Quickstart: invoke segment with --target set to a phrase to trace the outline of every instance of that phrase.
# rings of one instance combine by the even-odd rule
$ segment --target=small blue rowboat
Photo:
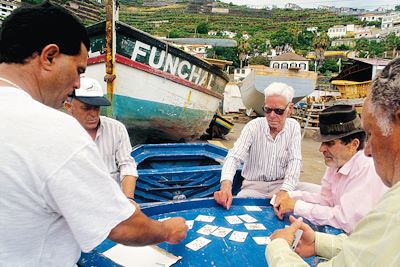
[[[220,186],[220,180],[223,160],[227,154],[228,150],[211,144],[203,143],[182,143],[176,144],[169,143],[165,144],[148,144],[135,146],[131,154],[138,166],[139,179],[137,181],[135,193],[135,199],[140,203],[146,202],[165,201],[196,198],[202,198],[212,196],[214,192],[218,190]],[[241,167],[235,177],[233,187],[233,195],[237,194],[241,186],[242,178],[240,175]]]

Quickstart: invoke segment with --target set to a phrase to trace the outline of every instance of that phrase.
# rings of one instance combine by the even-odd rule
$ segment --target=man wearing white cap
[[[264,91],[265,97],[265,104],[263,108],[265,114],[265,118],[258,118],[251,121],[244,127],[238,140],[237,140],[225,159],[221,176],[221,190],[214,193],[214,199],[226,209],[230,208],[232,200],[232,182],[237,169],[243,161],[244,162],[242,174],[244,178],[241,190],[237,196],[240,197],[253,197],[266,198],[275,193],[278,195],[284,192],[293,190],[298,186],[301,164],[301,143],[300,124],[295,120],[288,117],[293,107],[292,101],[294,94],[294,89],[286,84],[274,82],[269,85]]]
[[[104,96],[103,91],[100,85],[95,79],[87,77],[81,77],[81,85],[79,89],[75,89],[73,93],[64,104],[67,111],[74,117],[75,117],[95,142],[106,165],[111,175],[121,186],[123,192],[129,199],[134,199],[134,192],[138,175],[137,171],[137,167],[133,159],[130,154],[132,148],[127,130],[121,122],[104,116],[100,116],[100,106],[108,106],[112,103]]]

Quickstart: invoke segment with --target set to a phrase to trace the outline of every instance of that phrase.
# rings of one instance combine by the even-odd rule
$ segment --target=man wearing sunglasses
[[[264,91],[265,97],[265,104],[263,108],[265,113],[265,117],[255,119],[249,122],[243,129],[239,138],[229,152],[225,160],[221,176],[221,189],[214,193],[214,199],[226,209],[230,208],[232,200],[232,182],[237,169],[243,161],[244,163],[242,174],[244,178],[241,190],[237,196],[240,197],[253,197],[266,198],[275,193],[279,195],[287,191],[291,191],[298,187],[298,181],[300,173],[301,163],[301,141],[300,126],[298,122],[292,118],[288,118],[293,107],[292,101],[294,94],[294,89],[286,84],[274,82],[269,85]],[[300,188],[307,191],[311,190],[312,186],[305,185]]]

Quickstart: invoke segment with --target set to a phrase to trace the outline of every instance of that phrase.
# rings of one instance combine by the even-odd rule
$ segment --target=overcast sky
[[[237,5],[248,5],[261,8],[266,6],[270,7],[275,4],[278,7],[284,7],[285,4],[290,3],[298,4],[300,7],[307,8],[316,8],[321,5],[326,5],[340,7],[345,7],[362,8],[372,10],[378,7],[383,7],[388,9],[392,9],[395,5],[399,5],[400,1],[392,0],[369,0],[371,1],[363,0],[340,0],[336,1],[328,0],[293,0],[289,1],[263,0],[220,0],[227,3],[231,2]]]

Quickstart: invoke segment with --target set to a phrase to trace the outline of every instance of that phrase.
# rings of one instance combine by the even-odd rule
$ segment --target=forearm
[[[341,206],[335,206],[333,207],[310,203],[301,200],[297,200],[295,205],[294,212],[295,215],[304,217],[314,224],[321,225],[328,225],[332,226],[336,228],[342,229],[346,232],[351,232],[354,219],[354,212],[345,212]]]
[[[134,194],[136,185],[136,181],[137,177],[129,175],[124,177],[123,178],[121,182],[121,188],[123,193],[129,198],[134,198]]]
[[[285,176],[284,181],[282,185],[281,190],[286,191],[291,191],[295,190],[299,180],[301,165],[301,160],[299,159],[293,159],[288,163],[288,167],[285,173]]]
[[[332,235],[324,233],[316,232],[315,241],[315,245],[316,255],[329,259],[334,258],[342,249],[343,240],[344,242],[348,237],[348,236],[344,234],[336,235]]]
[[[268,266],[273,267],[277,266],[278,267],[305,266],[309,266],[300,256],[291,250],[286,240],[278,238],[274,240],[267,246],[265,254],[268,262]]]
[[[109,234],[108,238],[116,242],[121,243],[126,245],[137,246],[142,246],[159,243],[163,242],[167,240],[168,234],[162,222],[156,221],[149,218],[139,209],[136,209],[135,213],[128,219],[122,222],[115,227]]]

